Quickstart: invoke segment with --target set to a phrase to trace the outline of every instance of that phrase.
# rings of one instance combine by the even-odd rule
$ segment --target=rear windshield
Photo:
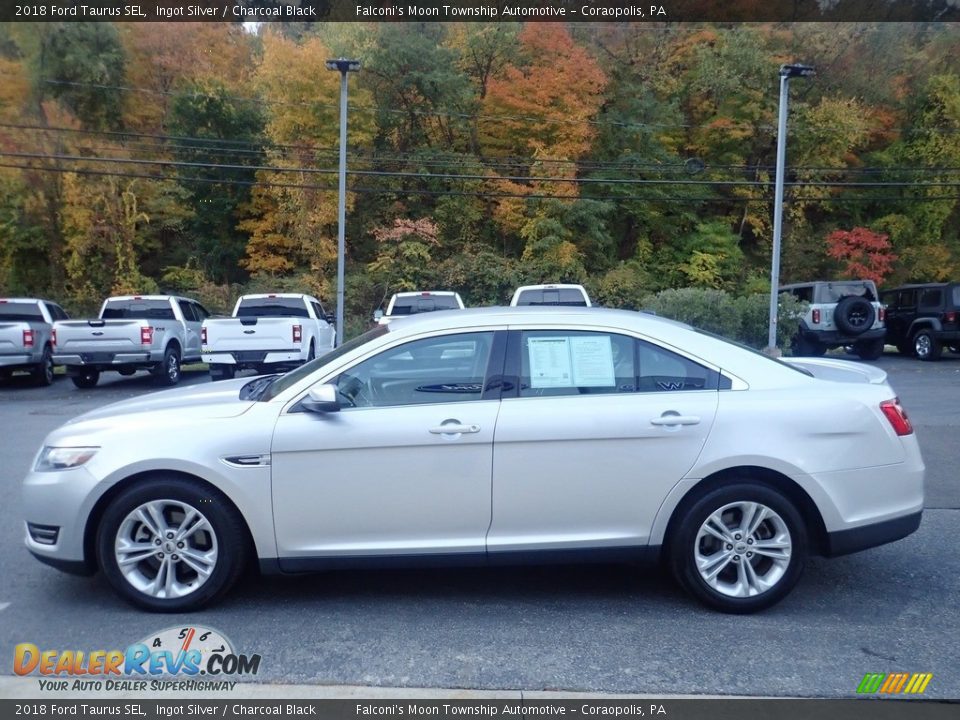
[[[150,319],[175,320],[175,315],[169,300],[154,300],[143,299],[139,300],[109,300],[101,313],[101,319]]]
[[[0,321],[39,321],[43,323],[44,319],[38,303],[27,303],[19,302],[13,303],[0,301]]]
[[[822,303],[833,303],[837,302],[844,297],[854,295],[863,297],[872,302],[878,300],[875,290],[871,285],[863,283],[830,283],[819,287],[819,298],[817,302]]]
[[[305,318],[309,317],[306,305],[301,298],[258,298],[241,300],[240,305],[237,310],[236,317],[292,317]]]
[[[559,289],[544,289],[526,290],[521,292],[517,302],[517,306],[546,305],[575,306],[586,307],[587,303],[582,292],[572,288],[563,288]]]
[[[390,315],[408,315],[439,310],[456,309],[460,307],[454,295],[432,296],[417,296],[397,298],[394,302]]]

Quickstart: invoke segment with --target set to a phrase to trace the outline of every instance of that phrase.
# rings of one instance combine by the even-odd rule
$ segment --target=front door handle
[[[700,423],[700,417],[696,416],[685,416],[677,414],[665,414],[660,417],[651,419],[651,424],[659,426],[673,426],[696,425]]]
[[[481,429],[479,425],[474,424],[468,425],[460,424],[456,422],[451,422],[429,429],[430,434],[439,434],[443,435],[452,434],[468,434],[479,433]]]

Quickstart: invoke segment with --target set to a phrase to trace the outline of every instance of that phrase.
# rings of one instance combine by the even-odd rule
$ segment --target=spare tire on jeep
[[[872,327],[876,318],[876,312],[871,302],[860,296],[850,295],[840,299],[834,311],[834,322],[841,331],[853,336],[860,335]]]

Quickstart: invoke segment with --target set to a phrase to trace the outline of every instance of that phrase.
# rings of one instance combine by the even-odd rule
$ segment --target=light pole
[[[776,341],[781,243],[783,191],[785,167],[786,137],[789,79],[793,77],[811,77],[815,72],[813,67],[800,64],[785,64],[780,67],[780,97],[777,146],[774,211],[773,244],[771,270],[771,287],[767,353],[774,357],[777,353]]]
[[[360,69],[360,61],[340,58],[326,61],[326,69],[334,71],[338,71],[341,75],[340,112],[339,190],[338,205],[338,248],[337,281],[336,336],[336,341],[338,346],[343,343],[344,325],[344,280],[345,258],[345,205],[346,183],[346,149],[347,127],[347,74],[351,71],[356,71]]]

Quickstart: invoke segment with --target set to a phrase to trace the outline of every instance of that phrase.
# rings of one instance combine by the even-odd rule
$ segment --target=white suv
[[[807,312],[801,321],[792,342],[793,354],[803,356],[821,356],[831,347],[852,346],[855,353],[864,360],[874,360],[882,356],[885,340],[884,307],[879,301],[879,294],[872,280],[853,281],[824,281],[790,284],[781,287],[781,292],[787,292],[809,304]]]
[[[513,307],[535,305],[568,306],[591,307],[592,303],[584,287],[576,284],[543,284],[541,285],[522,286],[515,291],[510,304]]]

